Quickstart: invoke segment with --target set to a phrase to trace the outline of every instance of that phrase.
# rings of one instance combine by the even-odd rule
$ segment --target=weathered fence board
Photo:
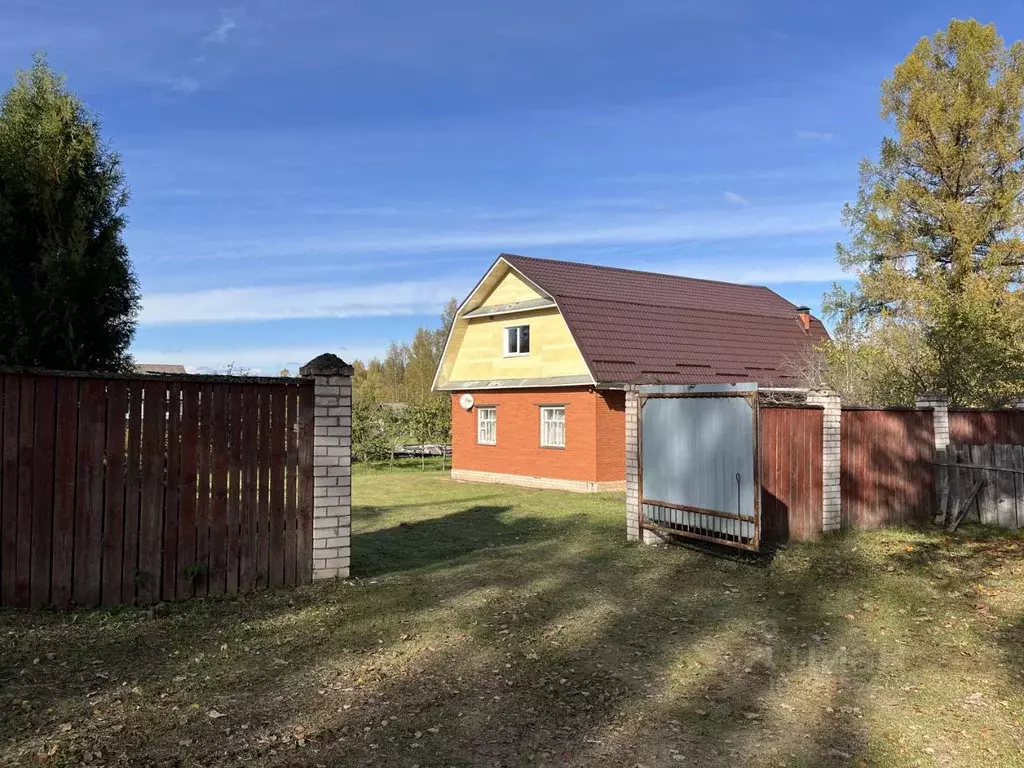
[[[933,419],[931,410],[890,409],[843,409],[841,420],[841,470],[842,522],[844,527],[868,528],[929,521],[936,511],[934,461],[934,436]]]
[[[256,577],[259,586],[269,586],[270,552],[270,513],[269,502],[271,439],[271,430],[267,427],[271,422],[271,388],[261,385],[259,403],[259,422],[262,426],[258,439],[259,445],[258,451],[259,459],[257,467],[257,529],[259,533],[259,541],[257,547]]]
[[[78,447],[76,467],[73,596],[75,603],[82,605],[95,605],[100,603],[104,457],[106,418],[106,401],[104,381],[91,379],[80,382],[79,392]],[[37,471],[46,471],[42,466]],[[28,376],[23,381],[31,381]]]
[[[75,479],[77,451],[69,449],[77,444],[78,418],[78,380],[63,378],[57,382],[57,419],[55,444],[60,448],[56,451],[54,474],[53,535],[50,601],[55,605],[64,606],[71,602],[72,574],[74,539]],[[7,482],[1,477],[0,482]]]
[[[212,503],[212,481],[213,469],[212,458],[213,402],[213,389],[211,384],[203,384],[201,391],[201,414],[198,479],[199,485],[199,494],[197,502],[196,551],[192,580],[195,596],[207,596],[210,592],[210,575],[209,571],[210,551],[210,521],[213,510]]]
[[[54,473],[49,471],[33,473],[33,506],[31,544],[30,603],[38,605],[46,604],[49,599],[52,541],[51,513]],[[56,380],[49,376],[36,378],[36,406],[35,421],[37,426],[34,453],[35,458],[40,466],[53,467],[55,444],[56,393]]]
[[[285,570],[285,583],[294,585],[296,577],[296,529],[294,523],[296,512],[297,462],[297,399],[294,392],[287,392],[286,397],[286,407],[287,411],[286,422],[287,439],[286,456],[285,491],[286,506],[285,548],[284,566]]]
[[[172,381],[168,385],[166,445],[167,449],[166,474],[167,478],[163,517],[164,524],[162,545],[163,563],[161,583],[161,600],[172,600],[176,599],[176,579],[180,514],[181,464],[181,382]]]
[[[961,445],[951,447],[939,457],[940,471],[947,473],[950,490],[947,514],[960,509],[979,480],[983,483],[978,492],[970,501],[966,519],[1007,528],[1024,528],[1024,445]]]
[[[313,536],[313,453],[314,431],[314,389],[308,387],[298,390],[298,438],[297,461],[298,470],[297,509],[298,528],[297,579],[299,583],[309,582],[312,578]]]
[[[286,442],[285,411],[285,392],[283,387],[271,387],[271,416],[270,495],[270,560],[268,581],[271,586],[278,586],[284,583],[284,481]]]
[[[104,523],[102,565],[102,585],[103,605],[114,606],[121,604],[123,548],[124,544],[125,510],[126,453],[128,398],[128,387],[125,381],[110,381],[107,388],[108,407],[106,432],[107,460],[104,495]]]
[[[226,591],[230,594],[237,594],[239,583],[240,535],[240,515],[239,502],[241,494],[240,481],[241,449],[241,406],[242,390],[238,387],[233,387],[228,391],[227,403],[229,424],[228,433],[229,450],[228,463],[226,540]]]
[[[182,409],[181,422],[180,470],[179,531],[177,541],[177,561],[175,595],[179,599],[192,596],[198,575],[189,571],[189,566],[197,563],[197,513],[199,485],[198,481],[199,431],[200,410],[199,405],[200,389],[197,383],[184,383],[181,390]]]
[[[0,605],[24,606],[119,605],[243,591],[272,584],[306,583],[312,579],[312,381],[281,379],[279,384],[177,377],[117,377],[0,373]]]
[[[249,591],[256,585],[256,551],[258,543],[256,519],[257,505],[256,467],[258,454],[258,431],[257,427],[259,388],[254,387],[246,389],[243,409],[241,459],[242,474],[241,479],[242,497],[241,508],[243,517],[241,523],[242,539],[241,539],[240,590]]]
[[[18,469],[18,424],[20,413],[20,380],[13,376],[4,376],[4,398],[2,464],[4,478],[13,478],[4,483],[0,495],[0,604],[15,604],[15,585],[16,581],[18,489],[16,480]]]
[[[35,396],[34,381],[21,381],[18,451],[18,508],[16,519],[18,534],[16,552],[15,587],[15,603],[21,605],[28,604],[30,597],[30,572],[33,474],[33,454],[35,431]]]
[[[210,557],[208,569],[208,588],[210,594],[222,594],[226,591],[227,581],[227,524],[228,442],[227,389],[218,387],[213,389],[211,459],[213,477],[211,485],[211,513],[209,518],[210,528]]]

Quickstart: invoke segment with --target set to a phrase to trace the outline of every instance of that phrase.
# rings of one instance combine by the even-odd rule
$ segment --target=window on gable
[[[492,445],[496,444],[496,407],[477,407],[476,411],[477,415],[477,441],[479,444]]]
[[[520,325],[518,326],[510,326],[505,328],[505,343],[504,354],[507,356],[526,355],[530,353],[530,325]]]
[[[548,447],[565,448],[565,406],[542,406],[540,410],[541,418],[540,434],[542,447]]]

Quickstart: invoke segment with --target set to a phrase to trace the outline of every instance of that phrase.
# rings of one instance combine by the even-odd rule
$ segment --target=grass
[[[625,543],[622,496],[588,496],[451,483],[442,473],[360,469],[355,476],[354,580],[229,599],[180,603],[155,610],[0,613],[0,765],[358,766],[752,766],[1024,765],[1024,557],[1024,537],[973,530],[954,535],[908,530],[850,534],[783,550],[771,561],[685,548],[651,549]]]

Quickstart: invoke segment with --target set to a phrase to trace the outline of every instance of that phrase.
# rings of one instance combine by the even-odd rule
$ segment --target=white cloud
[[[820,283],[854,279],[852,275],[844,272],[833,260],[823,259],[819,261],[798,260],[792,261],[772,261],[769,266],[753,266],[748,264],[695,262],[677,263],[669,267],[662,267],[660,271],[666,271],[684,276],[757,285],[791,283]],[[659,270],[656,266],[651,269]]]
[[[186,76],[181,76],[170,81],[169,86],[172,91],[187,96],[193,94],[201,88],[201,84],[197,79]]]
[[[749,205],[749,200],[743,196],[737,193],[729,191],[724,191],[724,199],[728,202],[744,206]]]
[[[462,295],[475,275],[464,278],[401,282],[359,286],[349,284],[218,288],[188,292],[156,293],[145,295],[139,322],[148,325],[187,323],[205,323],[318,318],[373,317],[418,314],[436,314],[451,295]]]
[[[796,130],[796,137],[802,140],[819,141],[830,141],[835,138],[835,134],[831,132],[811,130]]]
[[[162,244],[172,241],[161,232],[146,233],[136,230],[135,236],[152,236],[152,246],[146,248],[153,258],[210,260],[269,258],[286,258],[297,255],[352,256],[380,253],[424,253],[442,251],[522,252],[545,247],[572,246],[591,246],[672,243],[779,237],[840,230],[842,201],[768,207],[739,207],[731,211],[699,210],[676,213],[568,216],[561,220],[539,220],[510,228],[455,228],[445,231],[439,227],[334,233],[316,236],[219,241],[208,239],[182,249],[179,232],[173,253],[161,254]],[[192,255],[181,256],[185,249]]]
[[[224,16],[220,24],[205,37],[204,41],[208,43],[225,43],[230,32],[237,27],[236,21],[232,18]]]

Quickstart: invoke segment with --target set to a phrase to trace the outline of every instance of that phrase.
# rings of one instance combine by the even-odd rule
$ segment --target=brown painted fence
[[[1024,445],[1024,410],[989,411],[970,410],[958,411],[950,410],[948,415],[949,421],[950,443],[954,445]]]
[[[764,407],[760,408],[760,435],[759,448],[761,483],[761,511],[762,541],[774,543],[817,537],[822,532],[822,495],[823,489],[822,442],[823,409],[817,408]]]
[[[843,409],[841,419],[841,483],[843,527],[866,528],[926,522],[934,515],[936,508],[935,494],[934,441],[933,415],[931,410],[891,409]]]
[[[228,377],[109,377],[6,372],[0,376],[0,605],[26,606],[117,605],[230,593],[277,585],[310,582],[312,566],[312,485],[313,383],[286,379],[232,379]]]

